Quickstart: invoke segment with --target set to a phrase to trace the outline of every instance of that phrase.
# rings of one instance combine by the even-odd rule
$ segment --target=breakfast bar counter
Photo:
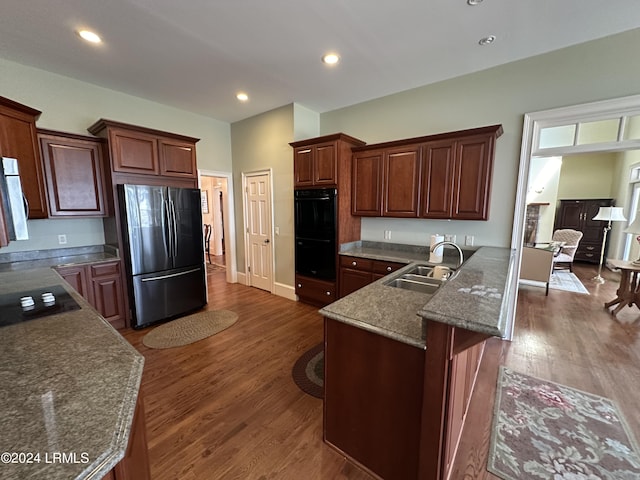
[[[510,248],[480,247],[457,269],[457,252],[453,261],[445,254],[445,265],[455,269],[450,277],[438,286],[417,291],[401,288],[393,282],[418,276],[426,283],[430,274],[416,275],[421,266],[430,266],[425,256],[323,308],[319,312],[325,316],[324,437],[326,443],[376,477],[388,480],[429,479],[444,480],[448,477],[461,435],[486,339],[492,336],[504,336],[508,320],[507,315],[515,256]],[[370,250],[356,247],[355,252],[364,255],[374,254]],[[385,252],[374,252],[379,256],[366,258],[382,258]],[[391,256],[399,259],[397,252],[390,252]]]
[[[8,312],[26,291],[33,295],[36,309],[46,315],[31,319],[18,308],[14,322],[4,319],[4,326],[0,328],[0,348],[2,363],[0,367],[0,451],[1,455],[0,476],[3,480],[38,478],[50,480],[117,478],[127,478],[111,471],[125,457],[137,406],[144,359],[131,345],[51,268],[0,272],[0,301],[4,312]],[[68,298],[71,305],[49,315],[36,292],[56,291],[61,299]],[[142,423],[145,415],[142,410],[140,414]]]

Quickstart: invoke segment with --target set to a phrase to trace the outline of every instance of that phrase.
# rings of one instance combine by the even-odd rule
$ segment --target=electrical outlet
[[[58,235],[58,240],[59,244],[66,244],[67,242],[67,238],[65,234],[60,234],[62,235]]]
[[[465,245],[468,246],[473,246],[474,244],[474,236],[472,235],[466,235],[465,238]]]
[[[445,234],[444,239],[445,237],[445,241],[449,241],[455,243],[456,241],[456,235],[454,234]]]
[[[386,240],[390,240],[391,238],[391,231],[387,230],[385,230],[384,233],[384,239]]]

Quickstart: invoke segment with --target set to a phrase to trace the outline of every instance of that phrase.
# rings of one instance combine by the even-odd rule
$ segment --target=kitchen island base
[[[446,479],[459,441],[486,339],[491,336],[436,322],[425,320],[426,350],[338,321],[325,318],[325,364],[324,441],[375,476],[386,480],[403,479]]]

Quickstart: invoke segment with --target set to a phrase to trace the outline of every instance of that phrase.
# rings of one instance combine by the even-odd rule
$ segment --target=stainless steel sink
[[[419,265],[412,269],[407,272],[407,274],[414,274],[423,276],[432,277],[433,273],[433,267],[431,266]]]
[[[404,289],[427,294],[432,294],[436,292],[440,286],[440,282],[428,282],[418,281],[400,277],[389,282],[386,285],[393,287]]]

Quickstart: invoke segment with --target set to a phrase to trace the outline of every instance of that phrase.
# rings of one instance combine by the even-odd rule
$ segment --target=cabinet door
[[[345,268],[340,268],[339,298],[344,297],[372,283],[373,279],[373,273]]]
[[[595,199],[593,200],[586,200],[582,201],[584,214],[583,226],[581,230],[583,233],[583,237],[581,241],[588,243],[597,243],[601,245],[604,235],[604,229],[608,222],[604,221],[597,221],[593,219],[597,214],[601,206],[607,207],[613,205],[613,199]]]
[[[383,180],[384,190],[382,215],[394,217],[418,217],[421,161],[421,146],[412,146],[403,148],[388,150],[384,156],[384,165]]]
[[[478,135],[457,140],[456,150],[455,165],[454,197],[452,219],[486,220],[488,216],[491,180],[491,172],[493,152],[493,136]]]
[[[47,218],[47,208],[44,178],[38,145],[35,123],[36,113],[29,113],[32,109],[0,97],[0,155],[17,159],[23,193],[28,204],[28,219],[34,219]]]
[[[336,293],[335,282],[325,281],[302,276],[300,275],[295,275],[296,287],[295,291],[298,296],[306,301],[315,305],[322,306],[328,305],[336,300]]]
[[[78,266],[55,267],[55,269],[66,282],[80,295],[91,304],[93,304],[93,298],[90,291],[87,279],[87,271],[84,265]]]
[[[353,155],[352,162],[352,214],[362,216],[381,216],[382,208],[381,196],[382,186],[382,166],[383,152],[379,150],[373,151],[358,152]]]
[[[49,210],[50,216],[107,216],[103,171],[102,144],[96,141],[85,141],[76,139],[47,135],[39,135],[49,199]]]
[[[583,224],[583,219],[584,215],[582,202],[578,200],[562,200],[560,205],[555,222],[554,230],[561,229],[567,229],[582,230]]]
[[[159,140],[161,174],[168,176],[187,177],[189,178],[197,176],[196,165],[196,151],[194,144],[175,141],[168,139],[161,139]]]
[[[428,218],[443,218],[447,219],[452,217],[453,180],[454,172],[454,156],[456,144],[454,140],[439,141],[427,143],[424,147],[423,174],[421,202],[421,216]]]
[[[125,322],[123,290],[122,280],[120,272],[120,261],[102,263],[89,266],[91,273],[91,281],[93,297],[93,305],[100,314],[116,328],[121,328],[125,326]]]
[[[313,180],[315,185],[321,185],[325,186],[334,185],[337,183],[337,166],[336,147],[335,143],[330,143],[328,144],[322,144],[314,147],[314,156],[313,160],[314,176]]]
[[[121,129],[109,129],[109,139],[113,164],[112,168],[115,172],[147,174],[158,175],[160,171],[158,156],[158,146],[157,137],[149,134]]]
[[[294,186],[309,186],[313,185],[313,152],[311,147],[302,147],[300,148],[296,148],[294,152]]]

